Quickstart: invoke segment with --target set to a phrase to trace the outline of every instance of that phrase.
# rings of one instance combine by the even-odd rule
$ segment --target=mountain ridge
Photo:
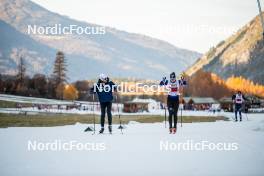
[[[68,59],[69,63],[69,76],[73,80],[91,78],[96,76],[101,72],[106,72],[110,75],[116,77],[120,76],[127,77],[138,77],[157,78],[172,71],[179,73],[185,69],[199,57],[201,56],[199,53],[188,50],[175,47],[167,42],[140,34],[129,33],[111,28],[106,26],[106,34],[102,36],[68,35],[55,36],[45,35],[28,35],[26,32],[26,25],[37,25],[41,26],[59,24],[65,25],[74,24],[81,26],[101,26],[98,25],[72,19],[47,10],[36,4],[28,0],[0,0],[0,19],[21,33],[26,35],[39,43],[51,48],[53,52],[57,50],[62,50]],[[5,67],[1,67],[1,72],[5,72],[12,68],[14,73],[16,65],[14,64]],[[48,63],[51,65],[46,65],[44,69],[46,74],[50,73],[52,69],[52,61]],[[42,59],[47,60],[53,60],[55,56],[54,52],[52,56],[49,54]],[[0,60],[8,60],[10,54],[6,52]],[[34,67],[28,62],[30,69],[34,74]],[[4,43],[8,43],[8,40],[1,44],[0,49],[4,47]],[[26,53],[37,52],[28,50]],[[21,48],[27,49],[26,45]]]
[[[263,58],[264,56],[264,47],[263,42],[262,29],[259,16],[256,17],[236,32],[236,33],[225,40],[220,42],[217,46],[212,48],[199,59],[190,67],[186,71],[187,75],[192,75],[196,73],[200,69],[214,73],[225,79],[226,79],[232,76],[241,76],[245,78],[253,81],[257,83],[264,84],[264,72],[262,68],[264,64]]]

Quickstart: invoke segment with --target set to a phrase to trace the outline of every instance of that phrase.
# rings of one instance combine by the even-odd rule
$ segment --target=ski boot
[[[175,134],[177,130],[177,128],[173,128],[173,134]]]
[[[169,133],[172,134],[173,130],[173,128],[169,128]]]
[[[112,126],[110,125],[109,124],[108,129],[110,134],[112,134]]]
[[[99,134],[102,134],[104,132],[104,128],[102,127],[99,132]]]

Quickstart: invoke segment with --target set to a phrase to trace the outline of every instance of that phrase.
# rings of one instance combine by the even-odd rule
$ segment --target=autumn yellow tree
[[[61,83],[56,87],[55,91],[56,93],[56,98],[61,99],[63,99],[64,90],[65,88],[65,84]]]
[[[264,97],[264,86],[256,83],[243,77],[235,77],[233,76],[227,79],[226,81],[217,76],[217,75],[210,72],[206,72],[202,70],[198,70],[195,74],[188,78],[188,85],[186,89],[186,94],[189,96],[197,96],[202,97],[209,96],[218,99],[222,97],[226,97],[231,96],[234,92],[239,90],[246,94],[250,95],[254,95],[258,97]]]
[[[212,97],[216,99],[219,99],[225,96],[231,96],[232,93],[231,92],[225,84],[224,80],[223,80],[219,77],[217,75],[213,74],[210,72],[206,72],[202,70],[199,70],[193,75],[186,80],[188,80],[188,84],[186,88],[186,95],[189,96],[208,97]]]
[[[63,95],[63,99],[68,100],[76,100],[78,97],[78,93],[77,89],[73,86],[75,85],[66,85],[64,88]]]
[[[264,86],[262,85],[257,84],[250,80],[248,80],[240,76],[241,77],[237,77],[231,76],[233,77],[228,78],[226,82],[226,85],[231,89],[235,90],[235,91],[239,90],[246,94],[249,94],[254,95],[260,97],[264,97]]]

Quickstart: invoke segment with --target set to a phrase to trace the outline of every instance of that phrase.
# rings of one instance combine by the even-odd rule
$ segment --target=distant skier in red
[[[170,79],[171,80],[167,81],[165,76],[162,81],[160,83],[161,86],[167,86],[165,87],[169,90],[167,100],[167,105],[169,113],[169,132],[175,134],[177,130],[177,126],[178,116],[177,116],[179,105],[179,99],[180,93],[179,91],[181,86],[183,86],[187,85],[187,83],[184,77],[182,76],[180,80],[178,80],[177,81],[175,72],[172,72],[170,75]]]

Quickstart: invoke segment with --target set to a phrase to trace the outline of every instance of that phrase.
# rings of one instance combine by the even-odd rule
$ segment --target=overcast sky
[[[66,0],[62,2],[62,0],[32,0],[50,10],[70,17],[75,19],[112,27],[130,32],[139,33],[147,35],[167,41],[178,47],[202,52],[206,52],[210,48],[226,38],[238,29],[244,25],[257,15],[258,12],[256,0]]]

